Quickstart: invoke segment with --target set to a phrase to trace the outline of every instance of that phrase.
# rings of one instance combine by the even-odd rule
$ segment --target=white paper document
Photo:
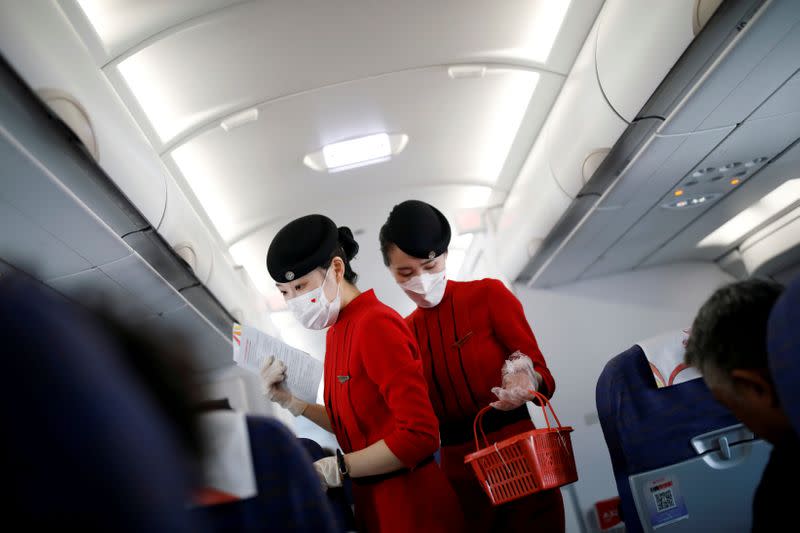
[[[264,362],[271,356],[281,360],[286,366],[286,386],[293,395],[309,403],[316,403],[317,394],[323,373],[323,363],[306,353],[290,346],[276,338],[266,334],[255,328],[234,323],[233,330],[233,359],[239,365],[252,370],[258,373]]]

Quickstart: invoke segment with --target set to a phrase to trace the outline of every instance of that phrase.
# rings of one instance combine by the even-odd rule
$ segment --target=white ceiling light
[[[729,246],[762,224],[791,206],[800,201],[800,179],[792,179],[787,181],[708,235],[698,243],[698,247]]]
[[[331,170],[357,165],[374,163],[387,160],[391,155],[391,149],[389,137],[385,132],[331,144],[323,146],[323,154],[326,166]]]
[[[403,151],[408,142],[408,136],[404,134],[396,134],[378,133],[326,145],[316,152],[306,155],[303,162],[307,166],[317,171],[337,172],[388,161],[393,156]]]

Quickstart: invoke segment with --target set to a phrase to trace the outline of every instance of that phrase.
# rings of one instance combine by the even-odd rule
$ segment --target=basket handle
[[[486,447],[490,446],[482,425],[482,420],[483,416],[493,408],[490,405],[481,409],[476,416],[474,423],[474,435],[475,439],[476,451],[480,449],[478,437],[478,429],[479,429]]]
[[[529,392],[535,396],[540,402],[540,406],[542,410],[544,418],[547,424],[548,429],[552,429],[549,418],[546,411],[545,406],[549,407],[551,414],[557,425],[557,428],[560,429],[563,427],[554,410],[550,401],[546,396],[539,392],[534,390],[529,390]]]
[[[493,409],[490,405],[481,409],[476,416],[473,427],[476,451],[480,450],[480,445],[478,435],[479,430],[486,448],[489,446],[488,441],[482,423],[483,416],[488,412]],[[545,406],[549,407],[551,414],[557,425],[559,430],[563,427],[554,410],[551,403],[547,397],[538,391],[532,390],[528,390],[534,397],[540,401],[540,406],[542,410],[544,418],[547,424],[548,429],[552,429],[552,427],[546,411]]]

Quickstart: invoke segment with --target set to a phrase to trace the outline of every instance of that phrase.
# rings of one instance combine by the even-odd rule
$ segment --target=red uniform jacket
[[[563,504],[558,490],[541,492],[495,508],[483,492],[473,472],[464,463],[464,456],[475,451],[473,440],[473,421],[478,411],[497,399],[490,389],[502,383],[501,369],[508,356],[518,350],[530,357],[536,370],[544,378],[539,390],[550,398],[555,390],[554,380],[545,362],[519,300],[498,280],[485,279],[471,282],[448,281],[442,301],[435,308],[417,308],[406,320],[417,339],[432,403],[439,420],[442,438],[441,461],[442,467],[457,494],[470,532],[525,530],[533,527],[541,531],[564,532]],[[533,428],[525,406],[509,412],[491,410],[483,420],[490,442],[502,440]]]
[[[479,281],[459,282],[449,280],[441,303],[433,308],[418,308],[406,319],[419,344],[432,403],[441,424],[465,423],[470,427],[478,411],[497,399],[491,391],[492,387],[501,386],[501,369],[508,356],[518,350],[531,358],[535,369],[544,378],[540,390],[550,398],[555,390],[555,382],[546,364],[520,302],[498,279],[484,279]]]
[[[453,518],[460,515],[455,495],[446,478],[431,458],[439,446],[438,422],[431,406],[416,343],[402,318],[392,309],[378,301],[373,290],[360,295],[342,310],[336,323],[327,333],[324,379],[324,395],[327,412],[340,445],[346,453],[359,450],[383,439],[389,448],[408,468],[403,471],[373,478],[353,479],[357,519],[363,531],[452,531]]]

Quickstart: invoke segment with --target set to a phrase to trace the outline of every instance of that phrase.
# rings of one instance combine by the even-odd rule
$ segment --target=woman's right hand
[[[295,397],[285,388],[284,383],[286,376],[286,367],[283,362],[273,357],[269,357],[265,362],[260,371],[265,395],[272,401],[279,404],[283,408],[288,410],[295,416],[300,416],[308,405],[306,402]]]

